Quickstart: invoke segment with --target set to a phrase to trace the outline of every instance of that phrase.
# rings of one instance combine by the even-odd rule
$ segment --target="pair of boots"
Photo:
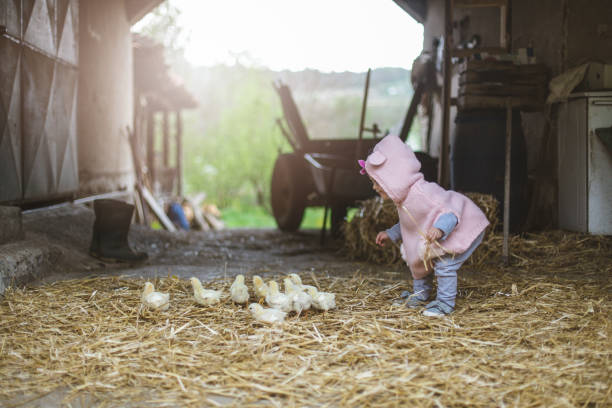
[[[93,234],[90,249],[90,255],[96,258],[106,261],[141,262],[147,259],[148,255],[143,252],[134,252],[130,247],[128,243],[128,233],[130,226],[134,209],[133,205],[120,201],[109,199],[100,199],[94,201],[95,222],[93,228]]]

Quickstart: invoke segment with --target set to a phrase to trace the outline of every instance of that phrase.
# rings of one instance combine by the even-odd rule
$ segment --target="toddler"
[[[402,239],[401,250],[402,257],[409,267],[413,278],[413,291],[402,292],[402,301],[407,307],[416,308],[425,305],[424,316],[442,316],[451,313],[454,309],[457,290],[457,270],[481,243],[485,229],[489,223],[483,212],[469,199],[460,193],[445,190],[437,184],[425,181],[420,169],[421,165],[412,150],[395,135],[390,135],[383,138],[375,147],[365,161],[359,160],[362,174],[367,173],[372,180],[374,190],[384,199],[391,199],[398,209],[399,223],[388,229],[377,234],[376,243],[382,246],[389,240],[396,242]],[[437,295],[434,301],[427,303],[431,294],[433,275],[433,271],[437,279]]]

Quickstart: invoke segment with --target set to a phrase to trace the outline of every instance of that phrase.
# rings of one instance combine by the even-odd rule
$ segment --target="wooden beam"
[[[512,111],[513,105],[512,98],[507,98],[506,103],[506,127],[505,150],[505,166],[504,189],[504,203],[503,226],[503,250],[502,255],[504,265],[509,265],[509,234],[510,212],[510,193],[511,171],[511,154],[512,132]]]
[[[177,193],[179,197],[183,197],[183,152],[182,135],[183,131],[182,122],[182,118],[180,110],[177,110],[175,114],[176,116],[176,158],[177,180]]]
[[[410,132],[411,127],[417,112],[417,109],[422,97],[423,91],[425,87],[424,81],[419,81],[413,94],[412,99],[410,104],[401,129],[399,136],[402,141],[406,141]]]
[[[144,186],[138,185],[139,192],[153,212],[165,229],[171,232],[176,232],[176,228],[165,213],[163,209],[155,199],[148,189]]]
[[[155,167],[156,165],[154,144],[155,126],[154,113],[151,109],[147,109],[147,124],[146,128],[147,134],[147,171],[149,175],[149,181],[151,186],[155,185],[156,175]]]
[[[489,54],[507,54],[507,49],[503,47],[478,47],[480,48],[462,49],[455,49],[451,50],[451,55],[454,57],[465,57],[470,56],[476,54],[488,53]]]
[[[163,151],[163,164],[164,168],[169,168],[169,156],[170,144],[169,137],[170,139],[169,130],[169,116],[167,110],[163,110],[162,117]]]
[[[458,8],[474,8],[495,7],[501,7],[507,5],[507,0],[454,0],[454,6]]]
[[[445,0],[445,22],[443,74],[444,75],[443,92],[443,110],[442,137],[440,151],[438,174],[438,182],[444,188],[448,188],[450,184],[448,178],[449,173],[448,169],[449,165],[449,137],[450,115],[451,83],[452,69],[450,52],[452,44],[452,0]]]

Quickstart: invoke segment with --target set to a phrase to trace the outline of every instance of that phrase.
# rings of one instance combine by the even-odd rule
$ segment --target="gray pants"
[[[472,243],[468,249],[463,253],[452,256],[445,256],[434,263],[434,270],[438,286],[437,295],[436,299],[445,303],[452,307],[455,307],[455,300],[457,292],[457,271],[461,266],[481,243],[484,235],[484,230]],[[419,300],[427,300],[431,293],[432,288],[433,274],[429,274],[424,279],[413,279],[413,292]]]

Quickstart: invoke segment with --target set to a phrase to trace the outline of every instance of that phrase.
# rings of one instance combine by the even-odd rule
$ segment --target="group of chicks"
[[[289,312],[296,312],[299,316],[302,312],[312,308],[325,311],[336,307],[335,302],[335,293],[321,292],[314,286],[302,284],[301,278],[296,274],[291,274],[283,280],[285,293],[280,292],[278,283],[272,280],[265,284],[261,276],[253,275],[253,289],[260,303],[252,303],[247,307],[255,319],[264,323],[273,324],[282,323]],[[169,293],[156,292],[152,283],[146,281],[141,299],[143,305],[148,308],[163,311],[168,309],[170,301]],[[198,304],[209,306],[219,303],[224,293],[220,290],[205,289],[198,278],[194,277],[189,279],[193,289],[194,299]],[[246,304],[251,297],[243,275],[237,275],[234,282],[230,287],[230,299],[237,304]],[[265,301],[270,308],[264,308],[261,304]]]

